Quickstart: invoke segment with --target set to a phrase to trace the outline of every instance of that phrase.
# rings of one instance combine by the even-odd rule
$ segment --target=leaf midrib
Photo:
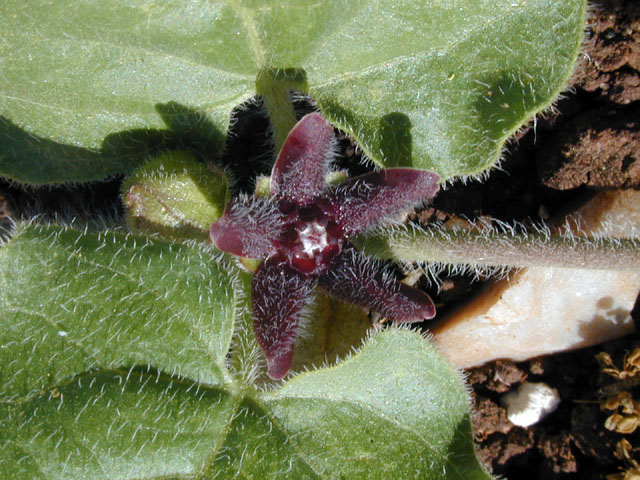
[[[266,57],[266,51],[260,39],[255,19],[251,11],[238,1],[234,0],[223,0],[226,5],[231,8],[240,20],[245,29],[249,39],[249,45],[253,54],[256,64],[259,68],[267,66],[265,61]]]

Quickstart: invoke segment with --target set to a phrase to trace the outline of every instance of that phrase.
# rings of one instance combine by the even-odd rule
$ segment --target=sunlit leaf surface
[[[159,3],[86,0],[73,3],[5,0],[0,6],[3,41],[0,45],[0,172],[16,180],[35,184],[96,179],[132,170],[145,155],[189,132],[214,152],[222,148],[232,108],[255,94],[259,73],[276,68],[299,72],[297,77],[332,123],[353,135],[368,156],[382,166],[415,166],[436,171],[442,178],[476,173],[495,163],[506,137],[537,111],[549,105],[561,89],[565,88],[581,43],[586,2],[582,0],[404,0],[366,0],[192,1],[177,0]]]

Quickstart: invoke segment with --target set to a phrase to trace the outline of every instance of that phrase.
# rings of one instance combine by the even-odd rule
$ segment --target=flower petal
[[[275,253],[276,249],[274,243],[282,231],[283,219],[277,205],[269,199],[256,196],[241,195],[228,203],[222,217],[210,226],[210,235],[213,242],[220,250],[239,256],[254,258],[264,258]]]
[[[430,199],[437,193],[439,176],[435,173],[423,170],[407,168],[393,168],[354,177],[342,183],[332,192],[327,197],[338,218],[338,222],[347,237],[360,232],[380,221],[387,216],[398,212],[403,209],[413,207],[422,202]]]
[[[299,314],[316,284],[315,277],[301,274],[289,267],[284,256],[276,256],[268,259],[261,265],[253,277],[251,292],[255,334],[267,360],[268,374],[272,379],[279,379],[285,376],[291,365],[297,330]]]
[[[304,205],[321,193],[325,184],[325,177],[329,170],[329,166],[333,156],[334,134],[333,128],[319,113],[310,113],[301,119],[293,128],[286,139],[273,168],[271,178],[271,193],[299,205]]]
[[[435,307],[431,299],[426,293],[397,281],[392,274],[381,269],[376,262],[357,251],[351,248],[344,251],[335,259],[330,269],[319,276],[319,285],[331,295],[343,301],[368,307],[382,314],[391,320],[401,322],[415,322],[433,318],[435,314]]]

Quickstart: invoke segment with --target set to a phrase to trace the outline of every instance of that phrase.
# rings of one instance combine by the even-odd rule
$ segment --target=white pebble
[[[502,401],[503,405],[507,408],[507,416],[510,422],[521,427],[528,427],[535,424],[552,412],[555,411],[560,402],[560,397],[557,390],[544,383],[536,383],[524,382],[514,391],[510,392],[503,396]]]

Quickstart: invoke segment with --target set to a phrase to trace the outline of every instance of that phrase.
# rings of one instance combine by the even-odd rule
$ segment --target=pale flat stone
[[[480,365],[492,360],[504,358],[520,361],[546,354],[589,346],[632,333],[634,328],[630,313],[640,289],[640,271],[613,271],[555,268],[527,268],[507,279],[489,282],[482,292],[461,308],[446,318],[433,329],[433,341],[444,355],[457,367],[466,368]],[[640,229],[640,191],[620,191],[601,194],[580,210],[581,228],[588,232],[606,231],[617,236],[635,235]],[[604,228],[603,222],[612,222]]]

